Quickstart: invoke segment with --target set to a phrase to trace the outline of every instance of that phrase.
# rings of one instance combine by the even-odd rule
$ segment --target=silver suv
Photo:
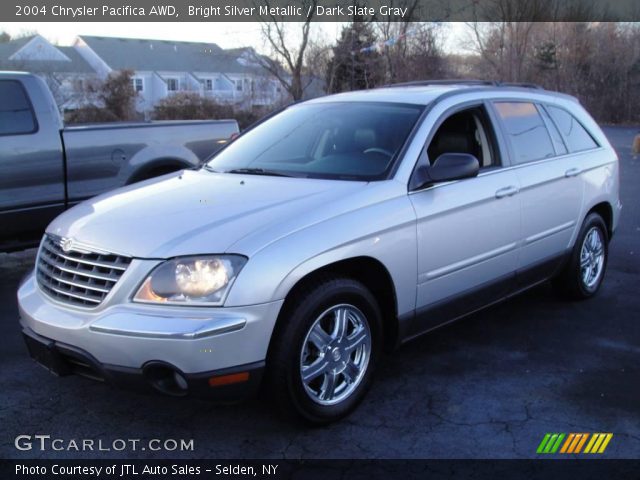
[[[263,384],[283,409],[317,423],[331,422],[351,412],[369,389],[381,351],[550,279],[571,298],[590,298],[600,287],[606,268],[609,242],[620,216],[618,158],[599,127],[573,97],[525,86],[445,82],[403,85],[324,97],[291,106],[241,135],[197,171],[183,171],[101,195],[62,214],[48,228],[40,246],[35,271],[21,284],[18,294],[22,328],[31,356],[59,375],[75,373],[142,390],[155,390],[172,395],[199,395],[228,400],[243,396]]]

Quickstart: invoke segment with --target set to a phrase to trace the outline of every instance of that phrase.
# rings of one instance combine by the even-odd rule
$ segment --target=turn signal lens
[[[214,387],[226,385],[238,383],[245,382],[249,380],[249,372],[242,372],[238,373],[220,376],[211,377],[208,382],[211,387]]]

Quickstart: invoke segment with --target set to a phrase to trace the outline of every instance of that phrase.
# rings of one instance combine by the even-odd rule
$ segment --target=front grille
[[[38,284],[42,290],[50,296],[62,302],[85,307],[97,307],[109,293],[131,262],[131,258],[114,254],[90,252],[83,248],[81,252],[72,249],[66,252],[61,248],[62,238],[46,234],[39,251],[36,272]]]

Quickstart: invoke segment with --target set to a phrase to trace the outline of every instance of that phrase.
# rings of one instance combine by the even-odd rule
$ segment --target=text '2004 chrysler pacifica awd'
[[[57,374],[79,374],[130,387],[176,395],[193,395],[227,399],[242,397],[263,384],[283,409],[318,424],[338,419],[354,409],[370,385],[381,351],[549,279],[573,298],[588,298],[598,291],[607,265],[608,244],[620,217],[617,156],[598,126],[573,97],[538,89],[503,85],[445,82],[427,85],[403,85],[324,97],[288,107],[240,136],[198,170],[179,172],[113,191],[77,205],[50,224],[40,246],[35,271],[22,282],[18,293],[22,329],[31,355]]]

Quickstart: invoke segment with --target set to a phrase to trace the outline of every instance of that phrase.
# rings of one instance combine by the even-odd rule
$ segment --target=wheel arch
[[[192,151],[184,146],[180,145],[171,145],[161,144],[159,145],[150,145],[143,148],[136,152],[123,166],[120,173],[125,181],[127,185],[144,179],[151,178],[154,171],[161,171],[168,172],[170,168],[174,171],[180,169],[197,167],[200,163],[198,156]]]
[[[603,220],[607,228],[607,235],[610,240],[613,233],[613,209],[611,205],[607,200],[602,202],[598,203],[589,209],[585,216],[585,220],[591,213],[597,213]]]
[[[193,167],[190,163],[178,158],[167,157],[155,159],[139,167],[131,172],[126,182],[127,185],[158,176],[170,172]]]
[[[309,272],[297,281],[288,292],[277,319],[271,339],[268,351],[270,352],[274,337],[278,337],[279,326],[284,325],[282,318],[288,314],[295,298],[307,285],[320,279],[341,276],[350,278],[360,282],[371,292],[378,302],[382,315],[384,348],[388,350],[392,349],[397,345],[398,333],[398,306],[394,283],[391,275],[383,263],[373,257],[365,256],[358,256],[330,263]]]

